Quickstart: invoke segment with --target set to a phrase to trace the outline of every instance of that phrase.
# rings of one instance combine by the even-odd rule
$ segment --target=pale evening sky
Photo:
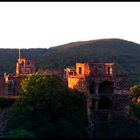
[[[0,2],[0,48],[47,48],[68,43],[78,41],[82,41],[98,39],[107,38],[119,38],[132,41],[140,44],[140,2]]]

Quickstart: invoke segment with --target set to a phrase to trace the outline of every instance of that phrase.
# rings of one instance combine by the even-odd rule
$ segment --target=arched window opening
[[[8,85],[7,89],[8,87],[8,95],[14,95],[14,81],[12,80],[10,81],[9,81]]]
[[[95,105],[96,101],[97,100],[93,99],[92,100],[91,110],[95,110]]]
[[[108,75],[111,75],[111,69],[112,68],[108,67]]]
[[[113,93],[113,83],[109,81],[105,81],[101,83],[100,82],[99,89],[99,93]]]
[[[98,76],[101,76],[101,72],[102,68],[100,66],[97,68],[98,74]]]
[[[67,77],[67,71],[64,71],[64,76]]]
[[[79,74],[82,74],[82,67],[79,67]]]
[[[91,94],[95,94],[95,82],[92,82],[92,83],[89,88],[89,93]]]

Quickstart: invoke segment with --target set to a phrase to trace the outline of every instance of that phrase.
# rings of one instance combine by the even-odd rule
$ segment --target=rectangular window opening
[[[83,68],[79,67],[79,74],[82,74],[82,69]]]

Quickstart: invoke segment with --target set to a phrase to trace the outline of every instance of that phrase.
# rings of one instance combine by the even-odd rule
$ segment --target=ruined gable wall
[[[86,75],[89,75],[90,73],[90,69],[88,64],[86,63],[76,63],[76,73],[79,74],[79,67],[83,68],[82,69],[82,73],[79,75],[84,75],[82,76]]]

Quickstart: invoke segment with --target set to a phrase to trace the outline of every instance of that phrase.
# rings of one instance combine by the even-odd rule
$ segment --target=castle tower
[[[32,59],[22,58],[21,57],[20,48],[19,51],[19,56],[18,61],[16,65],[16,74],[18,75],[22,74],[21,75],[31,74],[35,73],[35,67]]]

